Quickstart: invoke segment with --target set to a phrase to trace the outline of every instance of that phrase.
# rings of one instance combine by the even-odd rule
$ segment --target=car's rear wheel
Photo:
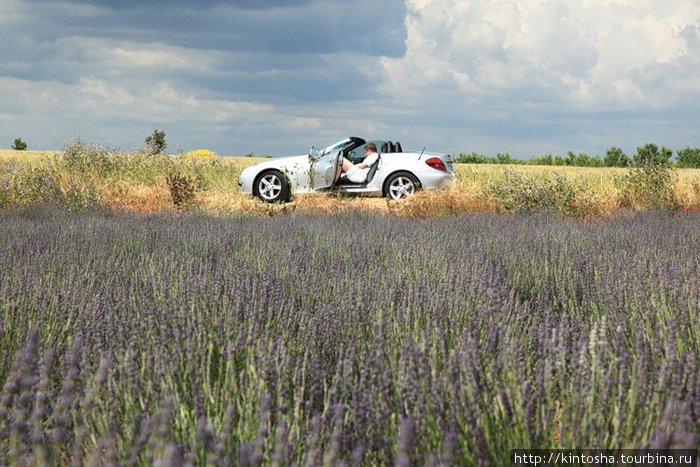
[[[269,203],[289,201],[290,196],[289,184],[285,176],[280,172],[276,170],[271,170],[263,173],[255,180],[255,194],[262,200]]]
[[[408,196],[412,195],[420,189],[420,184],[417,178],[412,174],[408,172],[399,172],[391,175],[384,184],[384,196],[394,200],[402,199]]]

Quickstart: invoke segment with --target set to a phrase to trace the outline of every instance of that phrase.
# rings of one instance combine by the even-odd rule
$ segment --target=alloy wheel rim
[[[273,200],[277,199],[282,189],[281,181],[277,175],[273,174],[269,174],[262,177],[258,185],[258,191],[263,198],[267,200]]]
[[[413,182],[407,177],[400,176],[395,179],[391,184],[389,189],[391,198],[395,200],[400,199],[406,196],[412,195],[415,191],[415,186]]]

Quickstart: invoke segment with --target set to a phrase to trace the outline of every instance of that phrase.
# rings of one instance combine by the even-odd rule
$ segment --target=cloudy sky
[[[405,148],[484,153],[508,152],[519,158],[571,150],[601,155],[614,144],[629,153],[648,141],[676,148],[700,146],[700,0],[233,0],[168,1],[0,0],[0,147],[9,148],[15,137],[22,137],[32,149],[58,149],[73,137],[123,148],[137,147],[156,128],[166,131],[170,151],[206,148],[225,154],[292,154],[304,152],[311,144],[322,145],[348,135],[401,141]]]

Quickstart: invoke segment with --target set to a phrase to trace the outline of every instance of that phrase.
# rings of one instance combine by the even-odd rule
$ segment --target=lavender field
[[[0,211],[0,464],[31,464],[208,465],[508,465],[511,448],[623,448],[664,447],[695,448],[700,440],[700,213],[641,213],[599,222],[586,222],[548,214],[513,216],[482,214],[421,220],[365,214],[322,217],[293,215],[217,218],[194,213],[142,215],[86,210],[72,213],[48,206]]]

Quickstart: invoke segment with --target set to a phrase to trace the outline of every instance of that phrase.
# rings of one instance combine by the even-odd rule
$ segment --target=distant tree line
[[[680,168],[700,168],[700,148],[686,147],[675,152],[671,149],[666,147],[660,147],[653,143],[649,143],[639,147],[633,156],[626,155],[619,147],[614,146],[609,149],[604,157],[569,151],[566,156],[554,155],[535,156],[527,160],[516,159],[507,153],[499,153],[495,156],[485,156],[474,152],[461,154],[456,158],[457,162],[479,164],[507,164],[530,165],[572,166],[587,167],[636,167],[648,165],[662,165]]]

